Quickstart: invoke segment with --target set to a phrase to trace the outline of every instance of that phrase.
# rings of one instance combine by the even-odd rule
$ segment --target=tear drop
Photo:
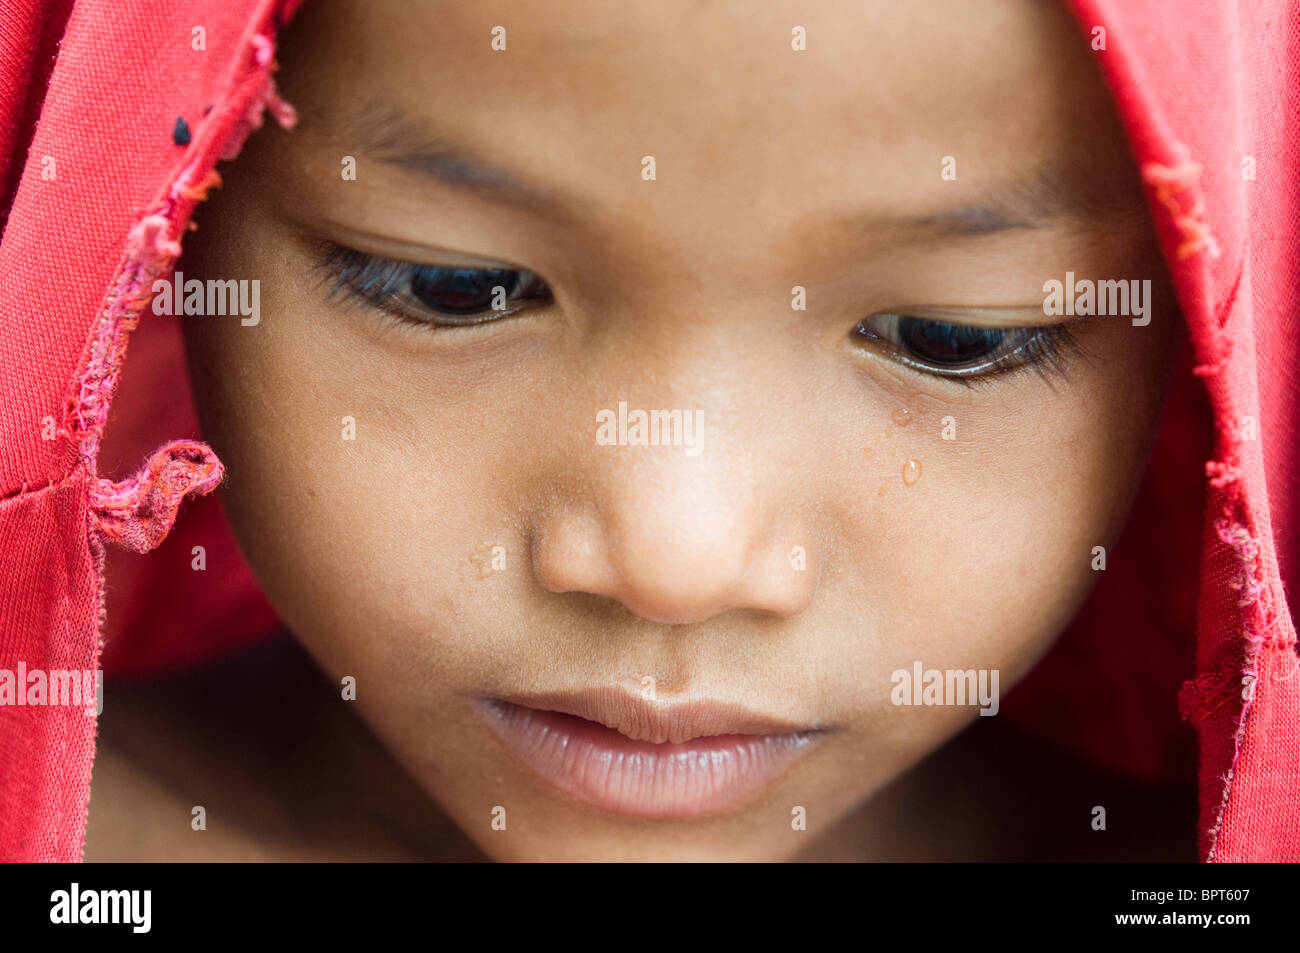
[[[900,427],[905,427],[912,421],[912,413],[907,408],[899,408],[893,412],[892,417],[895,424]]]
[[[908,459],[904,465],[902,470],[903,482],[909,486],[915,484],[920,479],[922,467],[920,461],[913,459]]]

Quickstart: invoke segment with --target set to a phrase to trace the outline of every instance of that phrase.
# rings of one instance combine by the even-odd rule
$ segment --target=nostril
[[[579,591],[605,594],[598,591],[609,584],[603,580],[607,573],[608,558],[605,551],[602,528],[593,515],[567,512],[561,517],[550,521],[533,538],[531,544],[531,559],[534,578],[542,588],[554,593]]]

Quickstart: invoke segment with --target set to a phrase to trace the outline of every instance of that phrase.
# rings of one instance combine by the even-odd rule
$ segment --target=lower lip
[[[768,735],[725,735],[702,737],[682,743],[656,743],[633,740],[598,723],[566,714],[529,708],[495,699],[485,699],[481,707],[493,729],[522,761],[561,790],[597,808],[630,815],[663,818],[699,816],[726,808],[761,789],[812,747],[818,731]]]

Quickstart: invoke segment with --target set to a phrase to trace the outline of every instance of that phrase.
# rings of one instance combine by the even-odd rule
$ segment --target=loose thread
[[[1201,165],[1184,159],[1179,165],[1169,166],[1154,162],[1144,163],[1141,170],[1144,180],[1154,186],[1156,197],[1170,214],[1183,239],[1176,249],[1177,259],[1183,260],[1202,250],[1211,258],[1219,257],[1221,251],[1204,217],[1204,198],[1196,184],[1201,170]],[[1185,209],[1181,196],[1190,192],[1192,199],[1190,208]]]

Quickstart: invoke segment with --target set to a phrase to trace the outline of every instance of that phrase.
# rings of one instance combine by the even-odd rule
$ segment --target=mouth
[[[558,789],[592,806],[617,813],[641,817],[680,818],[718,812],[762,790],[812,748],[825,729],[797,726],[719,701],[698,700],[672,705],[661,704],[615,689],[524,698],[480,698],[477,708],[495,733],[517,758]]]

